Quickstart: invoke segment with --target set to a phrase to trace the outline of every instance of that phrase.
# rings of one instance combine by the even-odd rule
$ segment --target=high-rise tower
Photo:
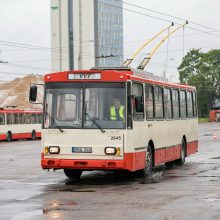
[[[51,0],[51,25],[52,51],[52,69],[55,71],[59,71],[75,69],[89,69],[92,67],[109,67],[120,66],[123,61],[123,21],[122,2],[115,0]]]

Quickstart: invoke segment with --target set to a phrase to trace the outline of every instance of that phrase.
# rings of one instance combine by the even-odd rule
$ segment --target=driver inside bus
[[[113,100],[113,104],[110,108],[109,114],[110,112],[110,120],[115,121],[125,121],[124,110],[125,108],[122,104],[121,106],[121,102],[119,98],[114,98]]]

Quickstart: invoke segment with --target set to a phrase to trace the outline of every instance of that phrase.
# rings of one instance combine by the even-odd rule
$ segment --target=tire
[[[186,142],[183,138],[181,146],[181,151],[180,160],[179,158],[176,162],[176,165],[180,166],[184,165],[185,161],[186,149]]]
[[[8,132],[6,136],[6,142],[11,142],[12,140],[12,136],[11,132]]]
[[[37,131],[33,130],[31,135],[31,139],[34,140],[36,140],[36,132]]]
[[[83,171],[81,170],[68,169],[64,169],[64,171],[65,175],[69,178],[75,179],[79,179],[82,174]]]
[[[140,173],[142,177],[147,177],[151,175],[153,166],[153,154],[152,150],[150,146],[148,146],[146,153],[146,166],[142,171],[141,169]]]

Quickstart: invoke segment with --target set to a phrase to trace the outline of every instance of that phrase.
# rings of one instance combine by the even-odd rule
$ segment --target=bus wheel
[[[186,149],[186,142],[183,138],[181,146],[181,153],[180,157],[181,155],[180,160],[179,158],[176,162],[176,166],[177,165],[181,166],[184,165],[185,161]]]
[[[11,142],[12,140],[12,136],[11,132],[8,132],[6,138],[6,142]]]
[[[64,169],[64,171],[65,175],[69,178],[77,179],[81,177],[79,176],[81,176],[83,171],[82,170],[68,169]]]
[[[146,177],[150,176],[152,171],[153,165],[153,157],[152,150],[150,146],[148,146],[146,153],[146,166],[143,170],[139,171],[141,172],[141,176]]]
[[[36,140],[36,131],[34,129],[32,132],[31,138],[32,140]]]

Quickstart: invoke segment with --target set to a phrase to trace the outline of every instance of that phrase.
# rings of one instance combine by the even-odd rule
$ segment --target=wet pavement
[[[186,159],[186,164],[182,167],[175,167],[169,168],[161,167],[153,171],[152,177],[145,179],[140,178],[137,174],[102,172],[85,172],[80,180],[75,181],[67,179],[61,170],[54,172],[43,171],[40,166],[40,141],[17,141],[10,143],[0,142],[0,219],[79,219],[81,220],[86,219],[146,219],[160,220],[181,219],[191,219],[195,220],[220,219],[220,123],[209,123],[205,124],[200,124],[199,147],[199,153],[191,156]]]

